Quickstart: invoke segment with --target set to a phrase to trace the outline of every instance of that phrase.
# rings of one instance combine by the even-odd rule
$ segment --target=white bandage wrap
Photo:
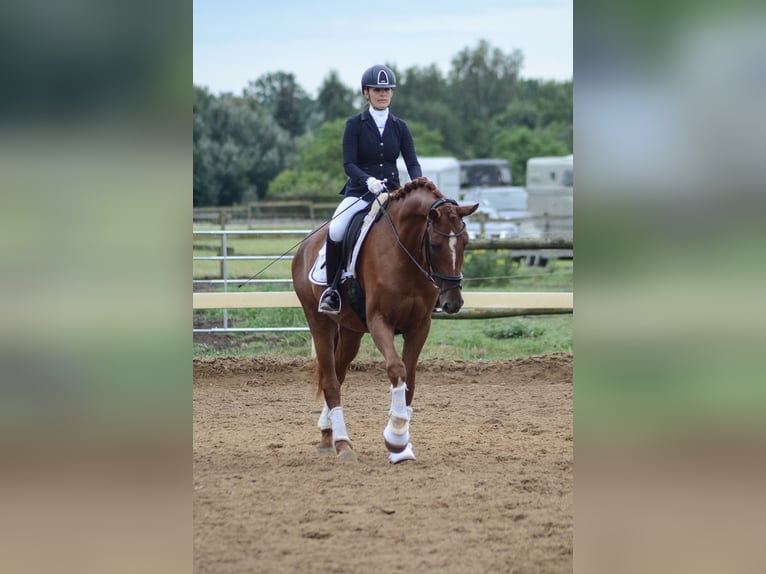
[[[326,401],[323,401],[323,408],[317,423],[319,430],[327,430],[332,428],[332,423],[329,416],[330,409],[327,405]]]
[[[384,440],[389,451],[396,453],[406,449],[410,439],[409,426],[412,415],[412,408],[407,406],[405,395],[407,388],[406,384],[401,384],[395,388],[391,385],[392,402],[389,420],[384,430]]]
[[[401,383],[396,387],[390,385],[390,390],[392,397],[390,415],[399,418],[403,418],[409,421],[409,415],[406,406],[406,395],[407,387],[406,383]]]
[[[338,406],[329,411],[329,416],[333,433],[333,444],[334,444],[341,440],[347,441],[351,444],[350,438],[348,436],[343,414],[342,407]]]

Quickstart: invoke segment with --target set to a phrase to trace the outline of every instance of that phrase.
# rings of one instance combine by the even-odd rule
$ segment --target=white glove
[[[367,189],[376,195],[378,195],[386,189],[386,188],[383,182],[373,177],[369,177],[366,181]]]

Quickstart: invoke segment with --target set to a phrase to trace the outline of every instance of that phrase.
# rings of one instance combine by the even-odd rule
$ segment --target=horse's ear
[[[458,213],[461,217],[465,217],[473,213],[478,209],[479,205],[478,203],[472,205],[466,206],[459,206],[457,209]]]
[[[433,223],[437,222],[440,216],[439,212],[435,209],[430,209],[429,214],[429,218]]]

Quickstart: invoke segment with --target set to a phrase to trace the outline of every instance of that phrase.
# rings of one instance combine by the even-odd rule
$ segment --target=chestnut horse
[[[366,325],[352,308],[345,288],[340,288],[342,305],[340,315],[318,313],[318,300],[325,287],[310,283],[309,272],[326,238],[326,230],[310,234],[297,251],[292,264],[293,284],[308,322],[316,350],[318,390],[324,397],[324,406],[318,424],[322,436],[318,452],[335,452],[340,460],[357,460],[346,428],[341,403],[341,387],[348,367],[357,354],[364,333],[369,332],[376,346],[385,358],[392,399],[389,421],[383,432],[391,463],[414,459],[409,431],[418,359],[430,330],[432,312],[438,307],[450,314],[458,312],[463,304],[461,290],[463,254],[469,239],[462,218],[474,212],[479,205],[461,206],[444,196],[430,180],[421,177],[392,192],[376,223],[371,227],[359,253],[356,276],[365,297]],[[398,356],[394,341],[394,334],[403,335],[402,357]]]

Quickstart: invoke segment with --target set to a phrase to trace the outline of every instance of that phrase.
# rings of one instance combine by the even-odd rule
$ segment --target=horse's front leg
[[[410,443],[409,422],[411,418],[412,410],[406,403],[407,381],[407,371],[404,363],[397,353],[394,343],[394,329],[377,316],[376,319],[368,323],[371,335],[376,345],[386,359],[386,365],[387,375],[391,384],[390,389],[392,396],[388,422],[383,432],[385,444],[390,453],[389,458],[390,462],[395,463],[405,460],[414,460],[415,456]]]
[[[414,396],[417,362],[430,330],[430,316],[424,319],[415,330],[404,333],[404,341],[402,355],[407,374],[406,384],[391,388],[392,402],[389,421],[384,432],[386,445],[390,452],[389,459],[392,463],[416,459],[411,443],[409,430],[413,411],[411,405]]]

